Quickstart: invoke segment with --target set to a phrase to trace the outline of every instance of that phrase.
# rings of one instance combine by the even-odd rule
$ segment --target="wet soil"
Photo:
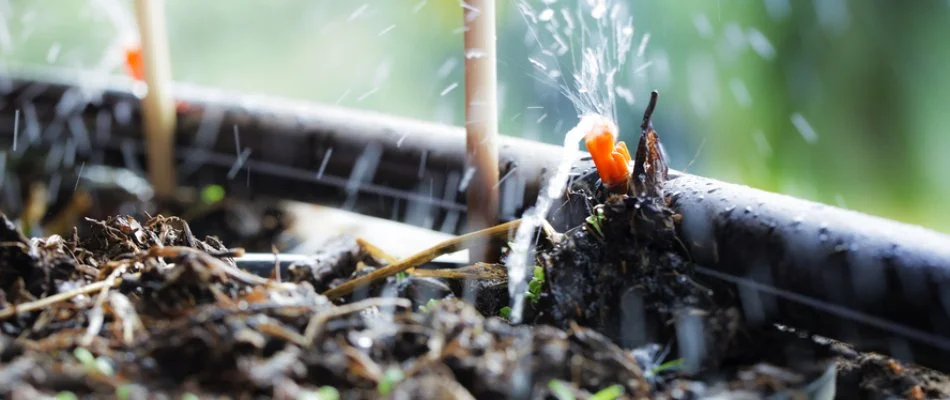
[[[280,275],[253,276],[237,268],[238,247],[266,252],[295,241],[284,234],[291,221],[264,202],[224,201],[199,213],[171,206],[172,213],[191,217],[112,217],[79,221],[75,230],[62,235],[28,238],[5,216],[0,227],[0,398],[180,398],[184,396],[244,398],[549,398],[566,399],[661,398],[828,398],[834,388],[837,398],[950,398],[950,380],[942,373],[898,362],[877,354],[857,353],[846,345],[783,327],[746,327],[735,296],[729,289],[698,278],[676,237],[677,219],[661,197],[613,196],[592,192],[583,194],[593,218],[538,241],[538,265],[524,325],[512,325],[506,320],[507,286],[504,281],[462,281],[400,274],[333,303],[319,293],[386,265],[349,237],[330,242],[309,262],[293,265]]]

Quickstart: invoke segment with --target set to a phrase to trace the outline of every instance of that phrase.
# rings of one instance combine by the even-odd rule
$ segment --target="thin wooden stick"
[[[351,280],[341,285],[326,291],[322,294],[332,300],[353,292],[357,288],[364,287],[378,280],[392,276],[428,262],[442,255],[460,250],[471,244],[473,239],[492,239],[505,236],[518,227],[521,221],[519,219],[478,231],[459,236],[442,242],[432,247],[363,276]]]
[[[136,0],[136,16],[138,21],[145,78],[148,91],[142,103],[143,129],[146,139],[149,179],[158,198],[166,198],[172,195],[177,185],[174,158],[174,134],[176,122],[175,104],[171,92],[172,81],[168,41],[165,23],[164,0]]]
[[[91,345],[92,341],[100,332],[105,320],[104,310],[103,307],[110,289],[115,286],[115,282],[119,277],[128,267],[129,263],[124,263],[111,272],[105,280],[109,284],[101,289],[97,297],[94,307],[90,313],[88,326],[86,332],[80,340],[81,346],[87,346]]]
[[[374,297],[351,303],[338,306],[323,312],[313,315],[305,328],[303,338],[303,343],[298,343],[302,346],[307,347],[311,345],[315,339],[320,333],[326,321],[344,315],[362,310],[371,307],[397,306],[404,308],[410,308],[412,304],[408,299],[395,297]]]
[[[489,280],[493,281],[506,282],[508,278],[507,271],[504,265],[488,263],[476,263],[465,267],[457,268],[431,269],[417,269],[411,272],[411,276],[422,277],[430,277],[448,279],[466,279]]]
[[[0,321],[22,313],[40,310],[51,306],[57,303],[68,300],[78,295],[89,294],[101,290],[113,287],[122,281],[119,279],[112,281],[106,280],[92,283],[85,286],[22,304],[10,306],[0,311]]]
[[[205,264],[214,268],[232,278],[248,285],[257,285],[275,287],[292,288],[296,287],[296,284],[290,283],[280,283],[245,271],[215,257],[203,251],[188,247],[174,246],[169,246],[165,247],[152,247],[145,253],[152,257],[157,257],[180,258],[186,255],[192,255]],[[244,254],[244,250],[241,248],[227,250],[234,256],[238,257]]]
[[[398,262],[398,258],[386,252],[377,246],[362,238],[357,238],[356,240],[357,244],[361,247],[373,258],[378,262],[384,262],[388,264],[392,264]]]
[[[495,0],[468,0],[463,2],[465,32],[464,37],[465,57],[466,167],[475,169],[468,188],[467,197],[467,231],[479,230],[497,223],[499,202],[498,183],[499,179],[498,158],[498,130],[495,9]],[[471,261],[495,262],[498,252],[489,241],[483,244],[474,244],[470,252]]]

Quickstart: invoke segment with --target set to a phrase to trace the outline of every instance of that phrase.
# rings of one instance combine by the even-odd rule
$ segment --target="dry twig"
[[[332,300],[337,299],[361,287],[365,287],[375,281],[389,277],[426,263],[442,255],[459,251],[476,239],[492,239],[506,236],[520,225],[521,220],[519,219],[478,231],[452,238],[397,262],[350,281],[326,291],[323,294]]]
[[[122,281],[118,279],[115,281],[98,281],[85,286],[39,299],[29,302],[10,306],[0,310],[0,321],[22,313],[40,310],[51,306],[60,302],[68,300],[76,296],[93,293],[97,291],[113,287]]]
[[[459,279],[488,280],[500,282],[506,282],[508,278],[507,271],[504,265],[500,264],[486,263],[476,263],[471,265],[459,268],[433,269],[417,269],[410,273],[417,277],[430,277],[448,279]]]

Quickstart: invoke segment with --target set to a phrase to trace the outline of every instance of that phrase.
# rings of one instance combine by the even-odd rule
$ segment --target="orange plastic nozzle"
[[[129,44],[124,51],[125,61],[124,66],[127,74],[135,80],[140,81],[145,81],[144,62],[141,46],[140,44]],[[185,101],[176,101],[176,110],[180,112],[187,111],[190,107]]]
[[[134,79],[139,81],[144,80],[144,63],[140,45],[131,45],[125,49],[125,63],[124,65],[127,73]]]
[[[585,143],[591,155],[603,183],[608,187],[622,184],[626,182],[630,174],[629,164],[631,156],[624,142],[615,143],[616,129],[612,122],[606,121],[595,124],[591,130],[585,136]]]

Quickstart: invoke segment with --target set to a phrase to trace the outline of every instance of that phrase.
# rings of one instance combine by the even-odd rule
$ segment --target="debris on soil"
[[[33,312],[16,312],[3,321],[0,339],[0,390],[3,396],[20,398],[68,392],[81,396],[140,398],[145,395],[216,394],[234,396],[296,398],[330,388],[344,397],[368,398],[389,395],[399,398],[431,397],[441,393],[464,398],[520,397],[549,392],[548,381],[568,382],[578,394],[593,393],[618,383],[622,394],[645,396],[650,389],[635,358],[596,332],[576,325],[565,331],[549,327],[512,326],[498,317],[485,318],[469,304],[453,299],[431,302],[422,311],[400,297],[373,297],[337,305],[318,294],[309,278],[290,283],[244,279],[233,272],[228,257],[237,254],[212,238],[195,239],[184,221],[159,216],[142,223],[127,217],[91,222],[92,235],[67,239],[27,240],[4,218],[2,264],[4,310],[108,279],[121,281],[113,287],[69,298]],[[349,265],[365,261],[365,253],[345,252]]]
[[[536,266],[526,292],[525,325],[508,323],[507,271],[500,264],[434,265],[433,258],[464,248],[471,239],[509,235],[517,220],[449,240],[401,260],[358,238],[344,237],[324,244],[321,252],[283,268],[275,258],[274,267],[245,272],[235,261],[247,250],[278,253],[295,242],[286,233],[294,222],[265,200],[241,201],[228,197],[215,185],[187,194],[176,204],[162,204],[173,216],[151,216],[135,184],[112,185],[104,178],[88,194],[114,193],[87,205],[82,190],[56,191],[59,201],[46,209],[47,187],[23,176],[32,198],[19,212],[30,232],[59,232],[45,237],[26,237],[11,220],[0,214],[0,398],[175,398],[214,397],[295,399],[420,398],[692,399],[697,398],[950,398],[950,377],[874,354],[857,353],[846,345],[781,326],[753,327],[745,325],[739,301],[730,288],[700,279],[677,233],[678,220],[660,186],[668,171],[650,117],[657,98],[655,92],[645,117],[632,171],[620,167],[606,175],[592,169],[582,171],[570,185],[566,209],[543,224],[536,250]],[[600,157],[630,159],[626,146],[605,142]]]
[[[950,398],[950,379],[945,374],[922,367],[903,363],[879,354],[869,353],[857,353],[844,344],[837,343],[840,354],[837,371],[838,375],[837,392],[839,398],[883,399],[888,398],[925,399]]]
[[[460,284],[459,279],[477,271],[499,271],[483,265],[461,270],[455,277],[446,270],[420,266],[422,273],[390,276],[334,303],[319,293],[383,267],[390,261],[378,259],[350,237],[329,244],[312,262],[293,266],[278,281],[241,272],[232,261],[242,251],[229,248],[212,236],[197,237],[190,225],[181,218],[158,216],[142,221],[127,216],[88,221],[70,237],[25,238],[6,217],[0,223],[0,398],[42,398],[64,393],[83,398],[141,398],[195,396],[318,398],[693,398],[712,395],[814,394],[814,382],[827,384],[826,371],[838,361],[838,393],[889,393],[902,396],[942,397],[947,379],[941,374],[902,364],[898,369],[883,361],[850,361],[839,354],[836,358],[807,337],[774,330],[744,330],[737,312],[702,284],[677,277],[691,277],[688,261],[676,256],[676,241],[666,241],[668,249],[636,250],[636,240],[664,243],[662,229],[650,229],[660,236],[645,238],[617,221],[662,221],[671,218],[663,209],[628,197],[607,201],[598,230],[588,225],[558,236],[559,243],[541,251],[543,262],[530,286],[535,324],[513,326],[500,315],[505,301],[489,301],[505,291],[504,279],[484,280],[486,289],[470,303],[461,300],[472,283]],[[697,346],[714,351],[697,360],[690,358]],[[642,331],[625,329],[639,312]],[[903,376],[882,381],[888,372]],[[878,360],[869,354],[858,360]]]

